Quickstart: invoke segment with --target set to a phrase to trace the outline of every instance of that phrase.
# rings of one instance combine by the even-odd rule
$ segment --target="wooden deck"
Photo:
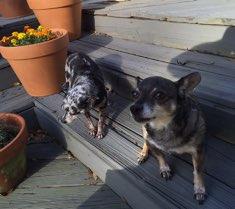
[[[128,205],[104,183],[93,175],[93,173],[78,160],[72,156],[59,145],[58,145],[53,137],[49,137],[43,130],[37,130],[39,127],[32,109],[23,111],[21,107],[21,114],[26,118],[29,128],[33,128],[34,130],[31,134],[30,140],[27,147],[27,160],[28,166],[27,175],[24,181],[11,193],[7,197],[0,196],[0,208],[4,209],[41,208],[47,209],[56,208],[60,209],[63,208],[79,209],[77,208],[88,209],[92,208],[95,209],[131,209]],[[19,102],[19,106],[21,105],[20,100],[15,95],[15,100]],[[27,109],[26,103],[23,104],[24,108]]]
[[[201,73],[202,77],[202,81],[199,86],[195,91],[205,113],[208,121],[209,128],[214,135],[227,141],[234,143],[235,117],[234,107],[235,103],[235,85],[234,87],[235,77],[234,69],[235,65],[233,59],[224,59],[224,57],[175,49],[167,47],[149,44],[134,42],[99,34],[87,36],[77,41],[70,43],[70,51],[81,51],[86,53],[94,59],[101,67],[104,73],[108,85],[118,93],[125,97],[130,98],[130,92],[136,85],[136,77],[145,78],[149,76],[162,76],[169,79],[175,80],[184,75],[190,72],[197,71]]]
[[[8,198],[0,198],[0,208],[104,208],[129,208],[121,199],[125,200],[135,209],[150,209],[177,208],[192,209],[196,208],[211,209],[235,209],[235,177],[234,139],[235,133],[235,72],[235,45],[234,39],[235,29],[234,0],[133,0],[120,2],[105,0],[85,0],[83,4],[83,28],[89,31],[93,29],[97,32],[69,44],[69,51],[81,51],[86,53],[97,62],[104,74],[107,86],[115,91],[109,98],[109,113],[107,136],[101,140],[96,140],[89,135],[82,115],[71,124],[61,124],[58,118],[63,114],[60,105],[63,99],[63,94],[58,94],[43,98],[30,98],[21,86],[11,88],[17,79],[6,62],[0,59],[0,86],[0,111],[8,111],[21,112],[27,120],[31,130],[39,125],[68,150],[72,152],[80,161],[73,158],[49,137],[31,142],[28,147],[29,174],[27,179]],[[173,181],[165,182],[159,175],[157,163],[152,156],[144,165],[137,165],[137,156],[143,144],[140,127],[130,116],[129,107],[132,102],[130,98],[130,92],[136,85],[136,77],[144,78],[153,75],[157,75],[174,80],[192,71],[199,71],[202,75],[202,81],[195,93],[207,118],[208,130],[206,138],[206,160],[204,173],[208,197],[203,206],[199,206],[193,198],[192,166],[191,159],[187,156],[169,155],[168,160],[174,172]],[[4,20],[0,19],[1,35],[23,25],[23,20]],[[102,181],[94,182],[85,166],[81,162],[94,171]],[[93,119],[97,121],[97,112],[93,110],[92,115]],[[33,16],[24,19],[36,23]],[[116,192],[121,198],[115,195],[112,190]]]
[[[175,22],[180,22],[202,24],[227,25],[231,25],[235,26],[235,16],[234,12],[235,6],[235,2],[232,0],[131,0],[118,4],[112,5],[100,10],[96,10],[96,14],[117,17],[127,17],[147,19],[166,21]]]
[[[234,15],[235,3],[233,0],[146,0],[133,0],[107,6],[102,9],[96,9],[94,15],[95,31],[107,34],[111,36],[141,42],[161,45],[179,49],[190,50],[220,55],[234,58],[235,56],[234,50],[235,46],[233,39],[235,32],[235,26],[234,28],[235,19]]]
[[[94,179],[92,174],[87,167],[86,167],[79,161],[66,152],[65,150],[58,145],[49,137],[40,136],[35,139],[31,139],[27,149],[28,167],[27,178],[18,187],[18,188],[9,195],[5,197],[0,197],[0,208],[4,209],[41,208],[72,208],[76,209],[81,208],[92,208],[96,209],[100,208],[105,209],[129,209],[129,207],[106,185],[101,181]]]

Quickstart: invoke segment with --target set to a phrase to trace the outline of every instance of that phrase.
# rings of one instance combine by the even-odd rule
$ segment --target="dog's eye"
[[[64,109],[65,111],[69,111],[69,107],[65,107]]]
[[[157,100],[162,100],[167,96],[162,92],[156,92],[154,96]]]
[[[73,106],[71,108],[73,112],[77,112],[77,108]]]
[[[136,90],[132,92],[132,97],[135,99],[137,99],[139,96],[140,95],[138,91],[136,91]]]

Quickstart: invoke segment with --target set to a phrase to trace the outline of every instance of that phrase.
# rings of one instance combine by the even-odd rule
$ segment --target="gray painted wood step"
[[[19,81],[17,77],[12,69],[9,65],[7,61],[5,59],[1,58],[0,59],[0,91],[13,87],[14,83],[19,82]]]
[[[34,15],[29,15],[29,16],[18,18],[6,18],[0,17],[0,38],[5,35],[9,35],[13,32],[15,31],[19,31],[23,30],[23,29],[25,25],[29,25],[33,27],[37,26],[38,25],[38,21],[36,19]]]
[[[116,50],[98,46],[94,46],[94,43],[83,42],[79,41],[75,41],[70,44],[70,50],[76,51],[82,51],[88,54],[92,57],[94,57],[97,62],[103,64],[101,65],[108,68],[112,68],[120,72],[131,75],[134,77],[140,76],[138,77],[145,78],[154,75],[160,75],[164,77],[172,80],[176,80],[185,75],[196,70],[189,67],[177,65],[156,60],[151,59],[136,55],[126,53],[124,48],[121,52]],[[196,95],[203,99],[203,98],[207,98],[207,100],[220,104],[227,107],[235,108],[235,88],[234,83],[235,79],[225,75],[217,74],[210,72],[203,71],[198,69],[197,71],[201,73],[202,80],[199,86],[195,91]],[[149,45],[145,45],[146,49]]]
[[[106,137],[100,141],[96,140],[89,135],[84,123],[84,116],[79,117],[74,123],[67,125],[61,124],[58,119],[63,114],[60,105],[63,99],[62,95],[56,95],[45,98],[40,98],[35,101],[37,115],[39,119],[39,123],[51,134],[56,136],[63,144],[69,150],[85,164],[97,173],[99,177],[121,196],[125,198],[132,207],[139,209],[147,208],[151,209],[158,208],[199,208],[192,197],[192,166],[181,159],[173,156],[169,156],[169,160],[174,168],[175,174],[173,180],[170,182],[163,181],[157,171],[158,167],[154,159],[151,158],[144,164],[138,167],[136,158],[140,148],[128,140],[129,136],[123,132],[110,128]],[[234,208],[235,204],[233,197],[235,192],[229,186],[217,180],[213,175],[209,175],[205,173],[206,184],[208,189],[209,196],[202,208]]]
[[[97,15],[104,15],[116,17],[127,17],[158,20],[164,21],[175,22],[180,22],[200,24],[226,25],[235,25],[235,14],[234,16],[235,5],[234,1],[228,0],[189,0],[131,0],[126,2],[115,5],[111,5],[103,9],[98,10],[94,13]]]
[[[95,23],[95,31],[98,32],[107,34],[114,37],[136,41],[140,42],[153,44],[157,44],[169,47],[187,50],[196,51],[219,55],[228,57],[235,58],[235,45],[233,39],[235,33],[235,29],[233,26],[215,25],[208,25],[192,24],[177,22],[168,22],[166,21],[127,17],[115,17],[103,15],[94,15]]]
[[[16,86],[0,92],[0,112],[19,112],[29,108],[33,106],[33,98],[26,93],[22,86]]]
[[[106,185],[98,179],[95,181],[92,177],[88,168],[84,166],[81,162],[74,158],[55,142],[51,137],[46,136],[39,139],[32,138],[27,148],[27,157],[28,165],[27,178],[9,195],[5,197],[0,197],[0,207],[5,209],[40,208],[69,208],[73,209],[82,208],[92,208],[96,209],[100,208],[109,209],[127,209],[131,208]]]
[[[120,94],[129,98],[131,90],[136,87],[136,77],[147,78],[145,77],[159,75],[174,80],[193,71],[199,71],[202,75],[202,82],[196,90],[195,92],[200,102],[208,120],[208,124],[209,128],[213,134],[227,141],[234,143],[235,118],[234,105],[235,104],[234,75],[232,68],[235,64],[230,60],[224,60],[225,64],[228,68],[227,71],[220,70],[219,67],[224,59],[209,55],[210,60],[215,63],[216,70],[205,70],[207,65],[207,64],[200,63],[197,67],[188,64],[182,65],[177,63],[178,57],[174,58],[173,55],[180,52],[174,49],[171,55],[171,48],[160,47],[152,45],[144,44],[137,45],[138,43],[102,36],[102,41],[99,36],[94,36],[91,38],[87,37],[78,41],[72,42],[69,47],[71,51],[81,51],[86,53],[90,56],[101,66],[106,78],[107,83],[116,91]],[[182,56],[187,59],[189,58],[193,60],[195,56],[198,61],[204,54],[198,54],[190,53],[188,56],[186,52]],[[168,54],[164,60],[164,54]],[[141,55],[141,50],[142,49],[143,55]]]

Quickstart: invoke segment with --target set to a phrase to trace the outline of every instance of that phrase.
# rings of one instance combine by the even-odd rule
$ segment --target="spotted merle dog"
[[[65,98],[63,102],[62,108],[65,112],[61,120],[64,123],[69,123],[73,121],[77,117],[79,113],[84,113],[87,119],[88,124],[89,132],[92,136],[96,136],[99,140],[104,137],[104,126],[106,114],[107,98],[107,93],[104,85],[104,81],[100,70],[96,63],[88,56],[82,53],[74,53],[69,55],[66,61],[65,70],[65,77],[66,81],[64,87],[66,94]],[[99,113],[99,119],[97,127],[94,124],[92,120],[90,114],[90,110],[93,108],[97,109]]]
[[[175,82],[161,77],[150,77],[145,79],[139,83],[137,89],[133,92],[133,96],[136,102],[130,108],[132,115],[136,121],[142,124],[143,134],[145,141],[143,148],[138,159],[139,163],[143,162],[147,159],[149,150],[155,156],[159,163],[160,172],[161,176],[167,180],[171,178],[172,174],[169,166],[164,157],[165,153],[172,153],[172,152],[180,154],[184,153],[188,153],[192,156],[192,160],[194,168],[194,196],[201,204],[205,198],[205,189],[202,172],[203,164],[203,141],[205,130],[205,122],[196,101],[192,98],[191,94],[195,87],[200,83],[201,77],[199,73],[192,73]]]

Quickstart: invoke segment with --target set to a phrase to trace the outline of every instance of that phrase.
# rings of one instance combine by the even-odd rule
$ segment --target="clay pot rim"
[[[25,121],[23,117],[17,114],[11,113],[0,113],[0,117],[8,118],[8,117],[16,119],[18,124],[19,124],[20,130],[19,130],[17,135],[12,139],[10,143],[7,144],[7,145],[0,149],[0,153],[3,153],[11,147],[22,134],[23,134],[26,127],[26,125]]]
[[[59,2],[52,2],[44,1],[44,2],[42,1],[38,2],[40,1],[31,0],[27,0],[28,6],[29,4],[30,9],[35,10],[42,10],[53,9],[66,7],[76,4],[82,3],[82,0],[62,0]]]
[[[27,47],[31,46],[29,47],[34,46],[36,47],[41,46],[46,44],[57,40],[63,37],[67,34],[68,34],[68,31],[64,29],[60,28],[52,28],[54,29],[49,29],[53,32],[62,32],[62,35],[56,38],[52,39],[48,41],[46,41],[39,43],[31,44],[20,46],[4,46],[0,45],[0,49],[3,48],[13,49],[22,48],[22,49],[25,48],[29,48]]]

